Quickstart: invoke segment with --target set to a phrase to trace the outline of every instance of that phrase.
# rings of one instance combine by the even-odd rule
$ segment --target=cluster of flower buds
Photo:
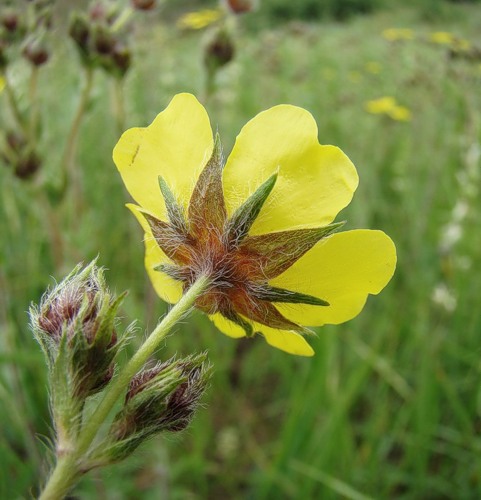
[[[212,369],[208,362],[206,352],[177,360],[173,359],[163,363],[158,364],[152,368],[143,370],[132,378],[123,407],[114,419],[109,434],[109,442],[102,451],[103,459],[109,462],[114,462],[122,460],[132,453],[142,442],[156,434],[165,431],[176,432],[184,430],[190,423],[201,398],[210,380]]]
[[[69,33],[79,52],[83,64],[89,67],[101,67],[115,76],[122,77],[126,74],[131,64],[131,53],[128,42],[128,34],[130,25],[127,21],[129,11],[120,9],[118,4],[105,0],[95,0],[90,6],[87,12],[75,12],[72,16],[70,22]],[[155,0],[132,0],[132,7],[137,10],[152,10],[155,6]]]
[[[9,130],[5,133],[3,147],[0,156],[5,162],[5,164],[12,167],[14,175],[23,180],[31,178],[37,172],[41,165],[41,160],[40,158],[22,132]]]
[[[46,292],[38,306],[33,305],[30,310],[31,328],[46,356],[50,371],[54,409],[61,406],[68,407],[71,402],[84,401],[88,397],[97,393],[105,387],[113,376],[114,368],[114,359],[124,342],[125,335],[119,338],[116,331],[118,309],[125,295],[115,296],[111,294],[105,283],[102,269],[94,261],[83,269],[79,265],[59,284]]]
[[[23,2],[17,2],[7,1],[4,6],[0,7],[0,68],[6,66],[12,53],[18,46],[24,58],[34,66],[40,66],[46,63],[50,56],[50,50],[48,40],[49,32],[52,26],[52,8],[53,0],[31,0],[26,8],[20,4]]]

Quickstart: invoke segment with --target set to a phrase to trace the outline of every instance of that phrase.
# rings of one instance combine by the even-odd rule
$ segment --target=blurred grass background
[[[331,499],[343,498],[474,499],[481,497],[481,314],[481,242],[480,165],[481,115],[481,61],[449,55],[449,47],[429,42],[432,32],[446,31],[480,46],[481,5],[476,2],[370,2],[366,0],[336,2],[265,0],[257,11],[240,20],[236,36],[236,58],[217,75],[217,91],[204,103],[228,153],[243,123],[265,108],[282,102],[306,107],[317,119],[320,143],[338,145],[348,154],[359,170],[360,186],[350,206],[337,218],[349,221],[346,229],[363,227],[383,229],[397,244],[399,262],[395,278],[378,297],[370,299],[361,315],[347,324],[319,329],[313,359],[294,358],[267,346],[261,339],[238,341],[222,336],[200,313],[191,317],[169,338],[160,358],[208,349],[216,370],[204,407],[185,433],[155,439],[124,464],[110,467],[85,478],[75,492],[75,498],[142,499],[250,498]],[[30,498],[45,470],[46,446],[50,435],[45,365],[40,350],[29,332],[26,312],[31,301],[37,301],[48,284],[66,274],[79,261],[99,257],[115,290],[130,289],[123,311],[126,323],[138,318],[137,344],[167,309],[154,294],[144,272],[142,233],[124,205],[128,198],[110,156],[118,137],[111,80],[101,71],[94,73],[94,88],[80,134],[76,164],[83,181],[84,205],[81,215],[67,201],[51,211],[35,177],[27,181],[17,178],[0,157],[0,333],[0,498]],[[182,1],[150,13],[134,33],[133,65],[126,78],[124,92],[126,126],[146,126],[180,90],[203,95],[204,81],[202,63],[206,32],[179,33],[174,22],[183,13],[209,3]],[[40,75],[42,177],[54,179],[81,87],[81,73],[73,45],[61,42],[61,31],[51,60]],[[366,112],[365,102],[390,95],[413,113],[411,121],[401,122]],[[28,107],[28,66],[19,60],[9,70],[21,108]],[[390,42],[381,35],[387,28],[410,28],[414,39]],[[0,125],[4,131],[11,125],[5,93],[0,93]],[[60,234],[62,241],[62,259],[52,243]],[[65,16],[71,7],[65,1],[60,7]]]

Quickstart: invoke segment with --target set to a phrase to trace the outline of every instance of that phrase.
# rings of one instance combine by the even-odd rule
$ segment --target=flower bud
[[[111,443],[107,448],[107,453],[111,461],[119,461],[126,457],[147,438],[163,431],[177,432],[185,429],[191,421],[196,409],[209,381],[212,370],[206,359],[206,353],[177,360],[171,360],[140,372],[131,380],[123,408],[115,417],[109,434]]]
[[[80,53],[84,58],[88,56],[89,52],[89,47],[90,33],[91,29],[88,20],[85,15],[75,12],[70,19],[69,30],[69,35],[74,41]]]
[[[22,53],[25,58],[33,65],[38,67],[46,63],[50,56],[50,52],[47,47],[43,38],[38,37],[28,40],[23,49]]]
[[[130,67],[131,63],[131,53],[127,46],[120,42],[117,42],[114,46],[111,56],[113,64],[113,70],[118,76],[123,77],[126,73]]]
[[[98,54],[105,55],[111,53],[116,42],[116,40],[114,36],[106,25],[102,24],[98,24],[94,26],[93,33],[93,42],[95,49]]]
[[[218,30],[215,35],[206,47],[204,59],[205,64],[208,70],[214,72],[228,63],[233,59],[235,52],[235,48],[231,37],[228,31],[224,30]]]
[[[23,180],[25,180],[31,177],[37,172],[41,165],[41,159],[28,142],[23,134],[15,131],[10,130],[5,135],[5,145],[9,152],[6,149],[2,155],[1,155],[7,165],[13,167],[13,172],[15,176]]]
[[[156,3],[156,0],[131,0],[131,4],[134,9],[139,10],[146,11],[151,10],[155,7]]]
[[[19,25],[19,18],[17,12],[11,9],[6,9],[2,14],[0,18],[0,23],[5,29],[5,30],[11,34],[15,33]]]
[[[46,354],[49,365],[58,383],[69,383],[70,387],[63,392],[71,394],[78,399],[83,399],[101,390],[111,379],[114,369],[113,360],[122,344],[118,339],[115,327],[117,322],[116,313],[125,295],[113,296],[106,286],[102,269],[96,266],[96,260],[82,270],[79,265],[58,285],[52,290],[47,290],[38,307],[34,305],[30,308],[31,327],[35,336]]]
[[[245,13],[249,12],[253,10],[255,6],[254,4],[255,4],[254,0],[226,0],[226,2],[229,8],[233,13],[238,14]]]

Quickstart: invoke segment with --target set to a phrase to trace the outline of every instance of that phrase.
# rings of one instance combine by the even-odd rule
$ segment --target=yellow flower
[[[222,17],[223,13],[220,9],[205,9],[200,11],[192,12],[188,13],[182,16],[177,22],[177,27],[181,29],[194,30],[199,30],[204,28],[216,22]]]
[[[368,295],[380,293],[395,271],[396,255],[394,244],[383,231],[361,229],[332,234],[342,223],[332,223],[338,212],[349,203],[358,184],[357,171],[346,155],[336,147],[319,145],[317,137],[317,126],[311,114],[295,106],[279,105],[259,114],[243,127],[225,165],[218,135],[214,140],[207,112],[195,97],[189,94],[176,95],[167,108],[146,128],[134,128],[125,132],[114,149],[113,157],[128,191],[139,205],[128,204],[145,232],[145,263],[148,274],[158,295],[168,302],[175,303],[198,277],[208,275],[212,285],[196,302],[196,307],[206,313],[223,333],[234,338],[261,334],[269,344],[292,354],[311,356],[314,352],[302,334],[311,333],[304,327],[342,323],[354,317],[362,310]]]
[[[398,121],[404,121],[406,122],[411,120],[412,116],[410,110],[403,106],[397,105],[393,107],[393,108],[388,114],[393,120]]]
[[[386,40],[391,41],[411,40],[415,38],[415,35],[412,29],[404,28],[389,28],[382,31],[382,35]]]
[[[442,45],[452,45],[456,39],[456,38],[452,33],[440,31],[439,32],[435,32],[430,34],[429,40],[433,43],[439,44]]]
[[[388,116],[392,119],[396,121],[411,121],[411,113],[409,109],[405,107],[400,105],[396,102],[395,98],[389,96],[385,96],[374,100],[367,101],[365,104],[365,108],[368,113],[375,114],[382,114]]]
[[[381,73],[382,67],[380,63],[374,61],[370,61],[365,64],[365,70],[370,73],[373,74],[377,74]]]
[[[0,77],[0,92],[2,92],[5,86],[5,80],[3,76],[1,74]]]

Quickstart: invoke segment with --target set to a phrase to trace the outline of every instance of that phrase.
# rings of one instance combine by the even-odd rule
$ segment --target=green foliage
[[[433,25],[419,20],[419,12],[404,10],[353,19],[349,24],[297,25],[249,33],[239,38],[237,60],[218,75],[218,92],[206,105],[228,153],[241,126],[258,112],[282,101],[309,108],[318,122],[320,143],[340,145],[358,168],[361,183],[351,205],[337,219],[348,221],[346,229],[364,227],[384,229],[396,242],[400,261],[393,281],[356,319],[344,325],[323,327],[312,341],[317,356],[301,360],[268,348],[260,339],[233,340],[223,336],[200,313],[179,326],[159,355],[162,360],[207,349],[216,368],[206,407],[200,410],[190,430],[172,439],[156,439],[136,452],[132,460],[85,479],[75,494],[80,498],[257,498],[406,498],[479,498],[481,462],[479,428],[481,377],[479,361],[481,322],[479,314],[480,285],[475,273],[481,266],[481,214],[479,208],[480,81],[479,62],[449,57],[447,48],[426,42],[430,32],[444,30],[475,42],[481,18],[477,6],[451,6],[455,15]],[[110,156],[118,135],[111,108],[110,81],[99,72],[80,137],[76,166],[82,178],[83,206],[79,213],[67,202],[53,213],[35,183],[17,178],[0,163],[0,498],[29,498],[45,467],[45,443],[50,437],[45,367],[41,351],[28,330],[26,312],[31,301],[38,301],[52,275],[59,280],[78,260],[88,261],[100,253],[100,264],[109,267],[109,282],[114,290],[131,290],[120,311],[126,324],[138,317],[142,324],[131,343],[137,345],[166,310],[144,276],[142,233],[124,205],[128,199]],[[146,126],[178,91],[202,92],[202,54],[199,34],[180,37],[169,25],[137,32],[137,55],[124,89],[128,126]],[[65,44],[40,77],[41,108],[49,113],[42,132],[42,175],[55,179],[70,120],[77,105],[81,78],[74,48]],[[412,122],[404,123],[364,112],[364,102],[389,94],[413,112]],[[23,110],[26,106],[28,69],[20,63],[14,67],[15,83]],[[389,43],[380,34],[388,27],[413,28],[415,40]],[[56,264],[56,234],[62,235],[62,260]],[[10,120],[1,113],[0,128],[7,128]],[[371,62],[379,63],[379,71],[373,72]]]

